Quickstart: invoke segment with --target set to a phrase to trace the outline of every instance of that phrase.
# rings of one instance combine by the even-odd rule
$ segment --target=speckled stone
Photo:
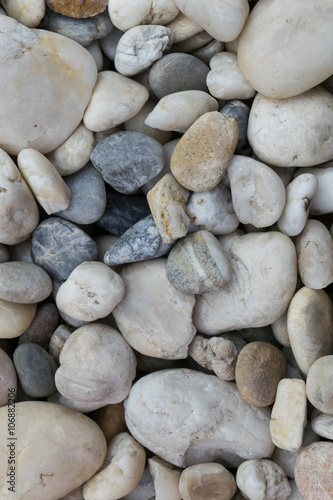
[[[129,194],[133,193],[140,187],[158,174],[163,168],[165,161],[165,154],[162,145],[154,139],[141,133],[125,131],[116,133],[104,139],[96,146],[91,155],[91,160],[95,167],[103,176],[104,180],[120,193]]]
[[[238,125],[239,131],[239,136],[236,148],[236,151],[239,151],[247,145],[247,130],[250,108],[246,104],[241,101],[237,100],[230,100],[226,105],[221,108],[220,112],[230,117],[235,119]]]
[[[207,92],[206,78],[209,71],[209,67],[199,59],[191,55],[182,53],[172,53],[164,56],[153,64],[149,72],[149,83],[155,95],[159,99],[174,92],[189,90],[199,90]]]
[[[53,363],[52,358],[41,346],[33,343],[25,343],[16,348],[13,355],[13,360],[21,386],[25,393],[34,398],[42,398],[47,396],[54,392],[56,389],[54,381],[55,367]]]
[[[69,207],[65,210],[59,211],[56,215],[77,224],[90,224],[96,222],[104,213],[106,205],[106,193],[104,181],[101,174],[90,164],[87,165],[74,174],[65,177],[64,180],[71,192],[71,201]]]
[[[296,484],[300,492],[305,500],[331,500],[333,497],[333,484],[332,480],[333,472],[333,443],[320,441],[311,444],[301,451],[296,461],[294,472]]]
[[[65,280],[73,270],[76,267],[81,263],[87,261],[92,261],[97,259],[98,251],[96,243],[83,231],[71,222],[55,217],[51,217],[42,222],[33,233],[31,251],[32,257],[35,263],[47,271],[50,276],[59,280]]]
[[[48,297],[52,290],[52,282],[48,274],[40,266],[33,264],[19,261],[17,262],[8,262],[0,264],[0,299],[16,303],[29,304],[40,302]]]
[[[247,500],[287,500],[291,491],[291,487],[284,471],[281,467],[272,461],[267,459],[263,459],[259,460],[245,460],[239,467],[237,471],[236,478],[237,485]]]
[[[45,348],[47,347],[51,336],[57,327],[59,322],[59,316],[57,308],[52,302],[47,302],[42,304],[37,308],[37,312],[31,324],[27,330],[20,336],[18,341],[19,345],[24,343],[31,342],[40,345]]]
[[[106,9],[108,4],[108,0],[76,0],[69,2],[65,0],[46,0],[46,5],[54,11],[67,16],[80,19],[94,16],[101,13]]]

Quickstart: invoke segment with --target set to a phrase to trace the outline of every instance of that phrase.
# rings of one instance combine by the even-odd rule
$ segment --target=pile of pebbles
[[[0,27],[0,498],[22,500],[332,500],[333,496],[333,162],[333,9],[331,0],[209,0],[1,0]]]

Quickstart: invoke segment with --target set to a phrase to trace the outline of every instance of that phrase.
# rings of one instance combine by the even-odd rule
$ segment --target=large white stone
[[[132,27],[144,24],[153,24],[164,25],[172,21],[177,15],[179,11],[174,2],[174,0],[154,0],[153,2],[150,0],[136,0],[134,3],[133,0],[110,0],[108,4],[108,9],[111,20],[114,26],[123,31],[126,31]]]

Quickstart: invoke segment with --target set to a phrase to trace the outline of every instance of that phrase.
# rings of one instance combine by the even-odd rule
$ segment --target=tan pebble
[[[320,441],[313,443],[304,449],[297,458],[294,471],[296,484],[300,492],[305,500],[332,500],[333,496],[333,443]]]
[[[14,19],[20,23],[30,28],[34,28],[38,26],[42,20],[45,14],[45,0],[3,0],[2,4],[6,11],[7,15]]]
[[[156,500],[183,500],[179,490],[180,470],[157,456],[148,459],[148,467],[153,479]]]
[[[184,500],[200,500],[204,499],[217,500],[230,500],[237,491],[237,485],[234,477],[223,465],[216,463],[202,463],[188,467],[181,473],[179,487],[181,494],[181,498]]]
[[[66,16],[76,18],[86,18],[94,16],[102,12],[104,12],[108,4],[108,0],[71,0],[69,3],[68,0],[46,0],[47,6],[54,11]]]
[[[311,366],[308,373],[306,384],[307,397],[313,406],[324,413],[333,414],[333,355],[327,355],[316,360]]]
[[[105,406],[94,411],[94,412],[91,416],[95,422],[99,425],[103,432],[108,443],[118,434],[127,430],[124,413],[124,408],[123,402],[118,403],[105,405]]]
[[[11,302],[0,299],[0,339],[8,339],[20,336],[21,334],[25,332],[30,325],[35,315],[37,307],[37,304],[23,304]]]
[[[175,44],[183,41],[205,30],[197,22],[193,21],[186,16],[180,11],[176,18],[170,22],[167,26],[170,30],[173,36],[173,43]]]
[[[290,341],[288,333],[287,324],[287,310],[278,320],[271,324],[271,326],[274,336],[278,342],[282,345],[286,347],[290,347]]]
[[[205,31],[203,31],[186,39],[178,43],[172,45],[170,52],[178,52],[189,53],[204,46],[214,39]]]

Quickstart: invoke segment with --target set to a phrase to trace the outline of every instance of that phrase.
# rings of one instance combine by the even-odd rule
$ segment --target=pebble
[[[9,402],[8,403],[8,398],[9,388],[13,389],[13,392],[16,393],[17,387],[17,377],[14,365],[11,358],[4,350],[0,348],[0,407],[7,406]]]
[[[333,310],[331,300],[325,291],[302,287],[293,297],[290,302],[288,310],[287,323],[288,332],[292,350],[301,371],[306,375],[308,374],[311,366],[316,360],[324,356],[333,354]]]
[[[60,324],[54,331],[50,339],[48,349],[50,355],[54,358],[57,363],[59,363],[59,356],[64,344],[70,335],[72,330],[68,327],[62,324]]]
[[[65,0],[46,0],[47,6],[54,11],[67,16],[80,19],[92,17],[104,12],[108,4],[108,0],[74,0],[69,3]]]
[[[27,304],[15,303],[0,299],[0,339],[9,339],[17,337],[24,333],[31,324],[36,312],[37,304]]]
[[[167,27],[172,34],[173,40],[173,44],[175,45],[182,42],[187,40],[196,35],[204,31],[203,27],[183,14],[184,13],[180,12],[179,13],[176,18],[169,23]],[[178,52],[183,52],[182,50]]]
[[[154,457],[148,459],[148,468],[152,476],[155,493],[155,497],[159,498],[162,500],[167,500],[167,498],[171,498],[174,500],[182,500],[179,487],[180,471],[179,469],[166,462],[157,456],[152,456]]]
[[[197,192],[208,191],[216,186],[221,180],[226,171],[235,150],[238,139],[238,126],[236,120],[216,111],[203,114],[186,132],[175,147],[171,157],[171,171],[179,183],[186,188],[192,191]]]
[[[100,45],[98,40],[95,40],[89,44],[86,48],[90,54],[91,54],[95,61],[97,68],[98,72],[102,71],[103,70],[104,62],[103,55],[101,50]]]
[[[74,269],[63,284],[59,287],[56,297],[56,304],[59,310],[67,314],[75,319],[87,322],[94,321],[106,317],[123,298],[125,291],[124,283],[118,274],[103,263],[94,261],[92,262],[83,262]]]
[[[166,269],[168,281],[178,290],[187,293],[199,294],[218,290],[230,281],[232,272],[230,263],[227,255],[221,244],[218,241],[209,231],[201,230],[186,236],[176,243],[168,256]]]
[[[163,168],[160,173],[141,187],[141,191],[145,194],[154,187],[157,182],[168,173],[171,173],[170,168],[170,164],[171,156],[176,145],[179,141],[180,139],[178,138],[173,140],[172,140],[163,145],[163,148],[166,156],[166,160]]]
[[[205,31],[202,31],[182,41],[172,45],[171,52],[180,52],[189,53],[199,48],[200,48],[208,43],[214,39]]]
[[[223,114],[235,119],[238,125],[239,131],[239,136],[236,148],[236,152],[242,150],[247,144],[247,133],[248,121],[250,109],[246,104],[241,101],[237,100],[231,100],[222,107],[220,111]]]
[[[333,57],[330,51],[333,41],[333,37],[331,29],[333,18],[330,0],[321,0],[315,5],[311,0],[307,0],[301,4],[296,3],[291,6],[288,0],[283,0],[277,4],[274,0],[260,1],[252,11],[240,36],[238,57],[241,70],[245,77],[257,91],[269,97],[276,98],[286,98],[300,94],[314,87],[330,76],[333,71]],[[323,37],[321,43],[312,43],[319,37]]]
[[[295,173],[295,178],[303,174],[310,174],[315,175],[318,182],[318,187],[315,195],[310,206],[310,214],[316,215],[320,215],[329,213],[333,212],[333,200],[332,196],[333,190],[333,162],[329,162],[321,168],[318,166],[311,168],[306,168],[298,169]]]
[[[170,22],[178,15],[179,11],[173,0],[155,0],[153,3],[149,0],[140,0],[135,3],[135,6],[131,0],[112,0],[109,4],[108,8],[110,17],[114,26],[124,31],[139,25],[153,24],[164,25]]]
[[[189,192],[177,182],[177,181],[170,172],[158,181],[154,187],[147,193],[147,200],[157,228],[164,243],[169,244],[186,235],[189,227],[189,220],[186,214],[186,202],[189,196]]]
[[[52,335],[59,323],[59,316],[58,311],[54,303],[50,302],[43,302],[37,309],[36,314],[27,330],[19,337],[18,344],[20,345],[27,342],[37,344],[45,348],[47,348]]]
[[[102,176],[93,166],[89,161],[86,166],[71,175],[66,176],[64,180],[71,193],[71,200],[69,206],[65,209],[57,212],[57,216],[77,224],[90,224],[95,222],[101,218],[106,208],[106,191],[104,181]]]
[[[133,193],[140,187],[155,176],[162,170],[165,160],[165,154],[162,145],[154,139],[146,135],[136,132],[125,131],[116,133],[111,136],[104,139],[95,147],[91,155],[91,160],[96,169],[101,173],[105,181],[117,191],[124,194],[129,194]]]
[[[148,91],[143,85],[113,71],[108,70],[100,72],[90,101],[85,111],[83,119],[84,125],[90,130],[96,132],[104,131],[121,124],[133,117],[138,113],[148,99],[149,95]]]
[[[333,414],[333,397],[332,388],[333,366],[333,349],[331,355],[324,355],[316,360],[311,366],[308,372],[306,382],[306,390],[308,399],[314,407],[324,413]]]
[[[153,128],[145,124],[145,121],[149,113],[155,108],[156,102],[152,100],[148,100],[141,109],[136,115],[125,122],[124,125],[126,131],[139,132],[149,136],[153,138],[159,142],[163,145],[171,139],[172,135],[172,131],[165,131]],[[147,182],[152,182],[151,180]]]
[[[0,264],[0,298],[10,302],[26,304],[31,304],[42,301],[48,297],[52,290],[52,282],[48,274],[39,266],[34,264],[23,262],[7,262]]]
[[[45,0],[3,0],[2,4],[5,10],[7,15],[29,28],[35,28],[39,25],[43,18],[45,14]]]
[[[143,354],[154,357],[165,359],[183,359],[187,357],[188,346],[192,340],[196,331],[192,322],[192,313],[195,301],[194,295],[182,292],[173,288],[166,276],[166,259],[160,258],[147,261],[129,264],[123,267],[120,274],[125,284],[126,293],[124,298],[114,309],[112,313],[119,329],[123,336],[134,349]]]
[[[236,492],[237,488],[236,482],[234,476],[222,465],[218,463],[201,463],[203,464],[193,465],[184,469],[181,474],[179,484],[179,488],[182,500],[200,500],[204,498],[208,498],[212,500],[230,500]]]
[[[155,490],[152,477],[147,467],[146,468],[137,486],[129,493],[123,497],[123,500],[153,500],[155,497]],[[162,500],[164,500],[162,496]]]
[[[282,315],[278,320],[271,324],[272,331],[276,340],[283,346],[287,347],[291,346],[288,332],[287,323],[287,319],[288,311],[285,311]]]
[[[209,67],[199,59],[190,54],[178,53],[172,53],[164,56],[154,63],[150,69],[149,74],[149,84],[155,95],[159,99],[167,95],[175,92],[191,90],[199,90],[207,92],[206,78],[209,71]]]
[[[321,442],[312,443],[301,452],[296,461],[295,468],[295,481],[299,491],[305,500],[312,500],[317,498],[321,500],[330,500],[333,496],[333,486],[332,482],[333,468],[333,442]]]
[[[213,376],[187,369],[170,369],[149,374],[139,379],[133,387],[125,403],[125,417],[130,433],[143,445],[163,459],[176,466],[184,467],[214,461],[223,462],[226,466],[237,467],[245,459],[266,457],[272,453],[274,446],[271,441],[269,433],[269,410],[265,408],[256,408],[249,405],[242,399],[234,383],[223,381]]]
[[[234,213],[230,190],[220,183],[216,186],[208,191],[202,192],[193,192],[191,193],[186,206],[186,213],[190,221],[189,231],[204,230],[210,231],[213,235],[220,235],[232,233],[239,226],[239,221]]]
[[[42,401],[27,401],[16,403],[16,420],[21,423],[16,429],[16,458],[19,454],[20,470],[26,472],[15,476],[15,490],[21,498],[28,500],[46,499],[51,500],[56,500],[68,494],[87,480],[102,466],[106,453],[106,444],[104,436],[98,425],[89,418],[77,412],[66,408],[60,405]],[[0,474],[2,478],[0,492],[1,498],[9,498],[8,485],[5,480],[8,469],[8,439],[7,414],[8,408],[4,407],[0,412],[1,429],[0,442],[1,469]],[[42,462],[35,457],[43,457]],[[53,446],[50,452],[50,442]],[[75,468],[70,465],[76,463]]]
[[[142,25],[131,28],[122,35],[117,44],[114,61],[115,69],[121,74],[125,76],[133,76],[143,71],[151,66],[154,62],[162,57],[164,53],[169,51],[173,41],[173,36],[168,27],[156,25]]]
[[[321,289],[326,287],[333,282],[333,242],[329,231],[323,223],[317,220],[312,219],[307,221],[303,230],[295,239],[295,243],[298,260],[299,275],[304,285],[310,288]]]
[[[215,111],[219,108],[217,101],[207,93],[199,90],[186,90],[188,91],[175,92],[164,97],[158,102],[153,110],[148,116],[145,121],[146,125],[163,130],[170,130],[183,133],[202,115],[210,111]]]
[[[266,165],[246,156],[234,155],[229,164],[227,172],[230,183],[233,207],[236,215],[239,221],[245,224],[251,224],[258,228],[262,228],[270,226],[279,220],[285,205],[286,199],[286,192],[282,181],[276,173]]]
[[[323,88],[318,86],[297,96],[283,99],[277,99],[266,97],[258,93],[255,97],[250,112],[248,126],[248,140],[254,152],[262,162],[272,165],[283,167],[308,167],[319,164],[332,159],[333,155],[333,139],[329,133],[333,117],[333,95]]]
[[[53,393],[56,389],[54,381],[55,366],[52,358],[45,349],[44,349],[39,345],[32,343],[24,343],[16,348],[13,355],[13,360],[20,384],[25,393],[34,398],[43,398]]]
[[[98,403],[98,407],[102,407],[108,404],[122,402],[128,394],[135,376],[136,361],[132,349],[118,332],[109,326],[99,323],[94,323],[89,325],[84,325],[73,332],[66,341],[59,356],[60,366],[55,373],[55,383],[58,390],[65,397],[85,403],[89,402]]]
[[[114,28],[109,34],[102,38],[98,40],[101,48],[103,52],[110,60],[110,61],[114,61],[116,49],[119,39],[123,36],[124,32],[116,28]]]
[[[223,52],[224,46],[223,42],[222,42],[218,40],[213,40],[209,42],[203,46],[191,52],[191,56],[192,55],[199,59],[207,65],[209,65],[209,62],[212,57],[219,52]]]
[[[65,280],[76,267],[83,262],[96,260],[97,256],[97,245],[87,234],[72,223],[58,217],[50,217],[39,224],[33,235],[32,240],[31,253],[34,263],[41,267],[53,278],[60,280]]]
[[[105,405],[105,406],[94,411],[91,416],[93,419],[99,426],[102,430],[105,436],[108,445],[114,437],[118,434],[126,431],[127,429],[125,421],[124,408],[123,402],[119,403],[111,404]]]
[[[224,246],[230,259],[232,270],[231,281],[219,290],[197,297],[194,313],[194,323],[199,332],[211,335],[243,328],[251,328],[269,325],[278,319],[286,310],[296,288],[297,272],[295,247],[288,237],[272,230],[266,233],[251,233],[233,238],[229,244]],[[264,268],[266,273],[261,273]]]
[[[259,460],[245,460],[238,468],[236,476],[236,481],[239,488],[248,500],[287,500],[291,491],[290,485],[285,473],[281,467],[270,460],[266,459]]]

